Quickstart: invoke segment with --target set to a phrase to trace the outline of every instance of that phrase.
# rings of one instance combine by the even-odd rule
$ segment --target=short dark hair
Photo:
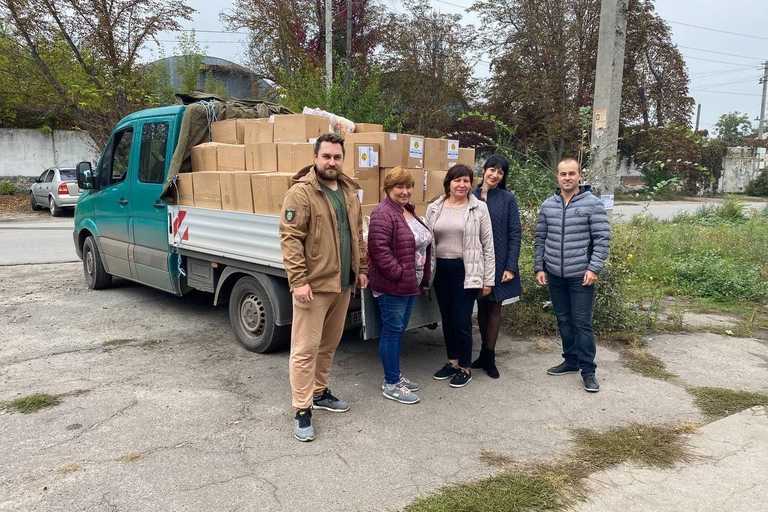
[[[445,197],[448,197],[450,194],[450,182],[455,179],[466,176],[470,178],[470,186],[473,181],[474,173],[472,169],[465,165],[461,164],[457,164],[451,167],[450,167],[445,176],[443,184],[444,186]]]
[[[487,159],[483,165],[483,172],[487,169],[491,167],[501,169],[503,173],[503,176],[497,187],[498,189],[506,190],[506,182],[509,169],[509,164],[508,160],[504,157],[498,154],[494,154]]]
[[[344,138],[338,134],[332,133],[326,133],[319,136],[316,140],[314,144],[314,155],[317,156],[319,152],[320,147],[323,142],[328,142],[333,144],[337,144],[341,145],[342,149],[342,153],[345,154],[344,142]]]
[[[564,163],[570,163],[572,162],[576,164],[579,170],[580,175],[582,170],[580,162],[576,159],[576,158],[568,156],[570,157],[563,157],[558,163],[555,169],[556,174],[558,171],[559,166]]]

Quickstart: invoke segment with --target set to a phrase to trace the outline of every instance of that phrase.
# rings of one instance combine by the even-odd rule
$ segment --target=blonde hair
[[[407,171],[401,167],[398,166],[391,169],[385,175],[383,182],[383,191],[387,194],[395,187],[399,185],[410,187],[414,187],[415,181],[412,175]]]

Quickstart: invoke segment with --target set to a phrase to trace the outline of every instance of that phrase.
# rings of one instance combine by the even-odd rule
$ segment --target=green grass
[[[683,435],[693,431],[692,426],[661,426],[632,424],[603,431],[579,430],[574,432],[575,447],[570,456],[558,463],[550,465],[537,465],[506,470],[492,477],[469,483],[448,486],[431,495],[419,498],[405,508],[405,512],[501,512],[556,511],[568,509],[584,496],[583,480],[592,473],[626,462],[632,462],[651,467],[667,468],[689,458]],[[495,452],[482,451],[480,459],[496,467],[505,467],[511,464],[511,459]]]
[[[713,419],[724,417],[752,407],[761,405],[768,406],[768,394],[736,390],[714,387],[691,387],[687,390],[694,398],[695,403],[705,415]]]
[[[33,413],[45,408],[56,406],[61,402],[57,396],[39,393],[41,394],[34,394],[18,398],[3,404],[6,409],[25,414]]]
[[[678,376],[668,371],[663,361],[650,353],[645,349],[641,347],[631,347],[622,351],[622,358],[625,367],[643,376],[664,381],[672,379]]]

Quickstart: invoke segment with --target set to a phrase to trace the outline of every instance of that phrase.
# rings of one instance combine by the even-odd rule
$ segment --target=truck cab
[[[168,243],[168,219],[165,202],[160,199],[170,161],[175,150],[185,106],[180,105],[144,110],[127,116],[115,127],[95,169],[89,169],[81,163],[79,167],[82,193],[75,215],[74,242],[79,257],[84,258],[86,278],[92,288],[104,287],[113,275],[133,280],[176,294],[181,294],[182,290],[173,263],[175,256],[170,253]],[[99,263],[103,266],[103,273],[97,272]]]

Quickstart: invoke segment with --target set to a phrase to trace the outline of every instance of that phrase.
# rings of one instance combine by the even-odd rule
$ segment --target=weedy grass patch
[[[691,387],[686,390],[694,397],[694,401],[704,414],[712,419],[715,419],[731,415],[755,406],[768,406],[768,394],[763,393],[715,387]]]
[[[36,412],[42,409],[58,405],[61,401],[59,397],[52,395],[41,393],[39,393],[17,398],[13,400],[4,403],[3,405],[6,409],[24,414],[28,414]]]

